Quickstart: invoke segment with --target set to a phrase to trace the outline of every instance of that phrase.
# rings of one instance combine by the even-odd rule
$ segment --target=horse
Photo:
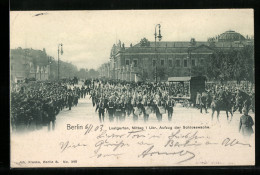
[[[231,119],[230,121],[232,120],[233,114],[232,110],[234,105],[233,103],[234,99],[234,97],[232,93],[228,92],[225,96],[224,98],[219,98],[213,97],[211,105],[212,111],[212,121],[214,116],[215,111],[217,111],[217,118],[219,122],[219,115],[220,111],[226,111],[227,119],[228,120],[229,120],[229,116],[228,113],[229,111],[231,115]]]
[[[251,106],[252,102],[252,98],[248,94],[244,92],[239,90],[237,93],[236,97],[236,101],[235,106],[233,112],[234,112],[238,109],[241,115],[242,113],[242,109],[244,108],[248,109],[246,110],[249,111],[249,109]]]
[[[199,102],[200,100],[200,113],[202,113],[202,109],[204,108],[206,113],[209,113],[207,111],[208,105],[209,107],[212,101],[212,97],[211,94],[207,92],[203,92],[201,95]]]

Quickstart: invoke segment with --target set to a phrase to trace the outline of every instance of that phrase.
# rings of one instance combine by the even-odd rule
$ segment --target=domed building
[[[207,61],[215,51],[221,51],[225,53],[231,49],[236,50],[242,49],[247,45],[254,45],[254,38],[253,37],[244,36],[234,31],[230,30],[216,36],[208,38],[208,41],[197,41],[194,37],[189,41],[162,41],[158,42],[152,41],[147,41],[146,45],[142,41],[148,39],[144,38],[139,42],[133,45],[131,44],[127,47],[119,41],[118,43],[113,45],[108,62],[100,67],[100,76],[117,80],[134,81],[144,80],[147,81],[167,81],[169,77],[177,77],[196,76],[196,74],[192,73],[192,69],[199,69],[204,66]]]
[[[218,36],[218,42],[231,42],[238,41],[242,41],[246,40],[244,36],[239,33],[238,33],[234,31],[230,30],[228,31],[227,31],[223,33]]]

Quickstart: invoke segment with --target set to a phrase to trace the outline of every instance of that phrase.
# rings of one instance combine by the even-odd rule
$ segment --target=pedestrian
[[[254,132],[252,127],[254,124],[254,122],[251,116],[249,115],[248,114],[248,110],[245,108],[243,108],[243,113],[245,114],[241,116],[239,126],[239,132],[241,132],[243,136],[248,137],[250,137]]]

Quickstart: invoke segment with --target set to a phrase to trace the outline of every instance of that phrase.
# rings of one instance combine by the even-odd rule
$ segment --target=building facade
[[[26,49],[18,48],[16,49],[11,49],[10,54],[10,80],[15,83],[23,81],[27,78],[28,79],[43,80],[47,80],[49,79],[50,71],[50,59],[54,59],[46,55],[45,49],[41,50]]]
[[[214,51],[219,50],[240,49],[249,44],[253,44],[253,38],[245,37],[238,33],[233,31],[228,31],[213,38],[209,38],[208,41],[197,41],[192,37],[190,41],[176,42],[155,42],[150,42],[145,39],[145,42],[141,42],[133,46],[125,47],[120,41],[112,46],[109,62],[101,66],[100,71],[101,78],[102,77],[118,80],[133,81],[167,81],[168,77],[173,77],[194,76],[191,70],[195,67],[204,66],[208,58],[212,55]]]

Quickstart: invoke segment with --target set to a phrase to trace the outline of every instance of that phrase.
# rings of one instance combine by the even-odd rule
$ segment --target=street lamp
[[[60,53],[61,52],[61,55],[63,54],[63,49],[62,48],[63,44],[61,43],[62,44],[58,44],[58,81],[59,79],[59,64],[60,66],[59,61],[59,51]],[[61,46],[61,50],[62,51],[60,51],[60,48]]]
[[[155,34],[154,32],[155,40],[155,47],[156,61],[156,67],[155,74],[156,84],[157,82],[157,61],[158,57],[157,59],[156,48],[156,39],[158,38],[160,42],[162,38],[162,37],[160,29],[161,27],[160,23],[159,25],[158,23],[155,27]],[[159,29],[159,33],[158,36],[156,30],[158,25]]]
[[[52,60],[51,56],[48,56],[48,65],[49,65],[48,69],[49,67],[48,72],[48,79],[52,78],[51,77],[51,68]]]

